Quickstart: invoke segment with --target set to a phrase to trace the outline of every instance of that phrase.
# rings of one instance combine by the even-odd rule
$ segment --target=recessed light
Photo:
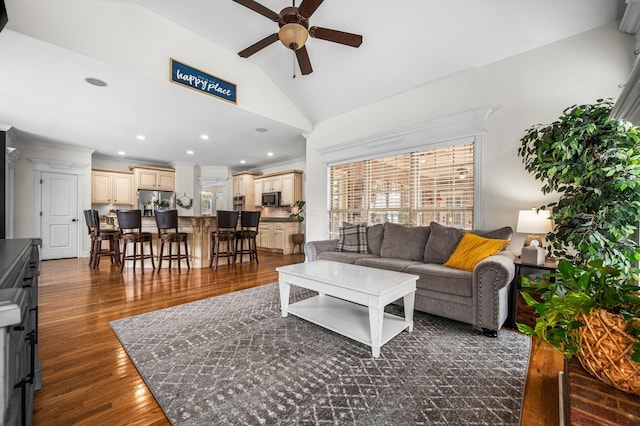
[[[122,156],[127,154],[123,151],[118,151],[118,154]]]
[[[194,153],[194,151],[192,150],[188,150],[185,152],[189,155],[193,155]]]
[[[208,140],[209,138],[209,136],[205,134],[201,134],[203,135],[200,135],[200,138],[203,140]]]
[[[274,156],[274,153],[273,152],[269,152],[268,151],[267,156]]]
[[[146,136],[142,135],[137,135],[136,137],[137,139],[143,141],[141,140],[146,140]]]
[[[261,128],[261,127],[259,128],[254,129],[258,132],[266,132],[269,130],[265,128]]]
[[[246,161],[244,160],[240,160],[240,164],[246,164]]]
[[[102,80],[97,78],[88,77],[84,79],[86,82],[92,85],[100,87],[104,87],[108,85],[105,81]]]

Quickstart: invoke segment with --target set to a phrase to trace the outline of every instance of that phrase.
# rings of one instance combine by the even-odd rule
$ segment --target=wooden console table
[[[560,398],[561,412],[560,424],[569,425],[610,425],[635,426],[640,425],[640,396],[629,394],[616,389],[600,381],[584,370],[578,360],[574,358],[569,361],[565,361],[565,368],[562,374],[562,393]]]

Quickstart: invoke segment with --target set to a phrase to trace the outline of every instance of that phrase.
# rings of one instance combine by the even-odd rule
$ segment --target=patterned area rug
[[[294,316],[281,318],[278,287],[275,283],[111,322],[112,328],[169,419],[174,425],[302,425],[335,424],[364,425],[519,424],[519,420],[530,348],[530,338],[504,329],[497,338],[487,338],[467,325],[415,311],[413,333],[403,332],[382,347],[380,358],[372,358],[370,348]],[[313,295],[310,291],[292,287],[292,302]],[[402,307],[390,306],[387,310],[402,315]]]

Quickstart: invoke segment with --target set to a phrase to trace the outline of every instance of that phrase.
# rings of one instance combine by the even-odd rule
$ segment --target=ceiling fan
[[[313,72],[305,44],[308,36],[358,48],[363,41],[361,35],[315,26],[309,27],[309,19],[318,7],[322,4],[324,0],[303,0],[299,7],[295,7],[295,0],[293,6],[282,9],[279,14],[253,0],[232,0],[264,16],[277,23],[280,28],[279,32],[270,35],[255,43],[238,53],[240,57],[247,58],[275,42],[279,40],[288,48],[294,51],[302,74],[306,75]]]

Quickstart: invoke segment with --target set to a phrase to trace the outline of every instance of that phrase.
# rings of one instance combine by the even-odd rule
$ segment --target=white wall
[[[26,238],[39,237],[39,227],[35,220],[35,179],[36,175],[35,164],[29,159],[42,159],[81,164],[86,164],[83,175],[77,176],[84,190],[79,210],[91,209],[91,164],[92,150],[32,141],[19,141],[14,139],[10,141],[11,145],[19,150],[20,156],[15,165],[15,203],[13,207],[15,209],[14,238]],[[89,245],[89,240],[83,218],[79,218],[78,224],[79,228],[79,234],[84,236],[81,249],[82,253],[88,253]],[[60,173],[65,173],[63,168]]]
[[[487,229],[508,225],[515,229],[518,210],[540,205],[551,200],[540,192],[541,184],[526,172],[517,153],[521,138],[527,128],[536,123],[550,123],[562,113],[563,109],[574,104],[594,102],[598,98],[617,97],[621,89],[617,86],[626,81],[633,59],[633,38],[618,31],[613,24],[483,67],[467,71],[317,124],[307,140],[307,178],[305,188],[307,207],[307,241],[327,238],[326,167],[318,150],[346,143],[394,129],[483,107],[491,107],[496,110],[485,122],[481,161],[479,165],[483,181],[481,188],[483,227]],[[516,234],[512,246],[518,253],[525,237]]]

